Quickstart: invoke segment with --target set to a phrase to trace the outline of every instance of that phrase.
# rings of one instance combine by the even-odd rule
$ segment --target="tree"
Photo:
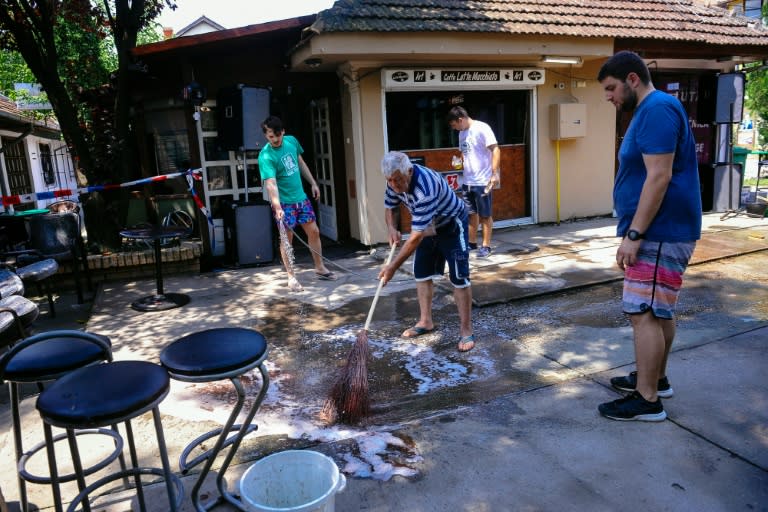
[[[166,7],[177,8],[173,0],[102,0],[97,5],[88,0],[4,0],[0,10],[0,49],[18,51],[46,93],[77,166],[92,184],[121,182],[137,177],[138,173],[130,130],[129,91],[127,85],[130,76],[142,68],[132,59],[131,51],[136,45],[138,34]],[[101,46],[106,37],[112,40],[118,68],[109,70],[100,56]],[[89,229],[89,237],[100,239],[97,230]],[[117,230],[108,227],[105,232],[112,232],[112,246]],[[96,215],[103,222],[104,217]]]
[[[746,106],[752,114],[757,125],[758,135],[758,144],[761,148],[765,148],[768,143],[768,69],[757,69],[750,71],[747,67],[748,75],[745,102]]]

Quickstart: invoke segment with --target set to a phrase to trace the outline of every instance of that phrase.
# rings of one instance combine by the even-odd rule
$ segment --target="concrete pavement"
[[[605,218],[495,231],[493,256],[486,260],[472,259],[475,309],[478,347],[465,356],[455,353],[455,317],[447,288],[435,297],[436,332],[413,341],[399,339],[399,332],[416,318],[413,284],[404,273],[386,287],[371,328],[372,360],[369,370],[375,412],[366,426],[323,426],[316,417],[330,382],[363,321],[376,286],[375,276],[386,249],[335,261],[344,269],[338,282],[315,281],[306,261],[298,261],[305,292],[287,295],[279,267],[234,270],[198,276],[169,276],[165,290],[191,294],[191,304],[159,315],[130,310],[131,299],[152,292],[154,281],[102,284],[86,329],[109,335],[115,347],[115,359],[156,359],[160,349],[184,334],[211,327],[238,326],[260,329],[270,339],[270,394],[256,418],[260,430],[249,438],[226,478],[233,485],[252,461],[272,451],[295,447],[316,449],[333,456],[348,475],[347,489],[336,496],[336,511],[640,510],[768,510],[768,386],[764,378],[768,324],[768,281],[763,273],[768,225],[764,219],[704,215],[705,235],[696,252],[681,303],[679,340],[670,359],[670,377],[676,397],[664,401],[670,419],[660,424],[609,421],[598,416],[596,405],[619,396],[606,385],[610,377],[632,370],[631,328],[617,309],[621,277],[612,261],[615,250],[614,220]],[[222,387],[176,386],[161,407],[172,462],[188,440],[222,422],[229,406]],[[38,436],[32,398],[25,403],[26,443]],[[13,452],[6,428],[1,437],[0,465],[12,468]],[[51,495],[44,486],[29,485],[33,501],[47,510]],[[16,500],[15,477],[4,470],[0,483],[7,500]],[[103,510],[127,510],[126,503],[115,493]],[[372,454],[365,447],[383,439],[386,446]],[[166,510],[161,498],[153,494],[154,510]],[[373,477],[357,477],[365,465]],[[0,421],[9,426],[7,410]],[[193,510],[186,499],[183,510]],[[146,464],[157,462],[148,454]]]

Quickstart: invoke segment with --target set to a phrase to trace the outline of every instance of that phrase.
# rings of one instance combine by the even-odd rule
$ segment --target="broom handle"
[[[381,290],[384,284],[384,280],[380,278],[379,283],[372,302],[367,318],[364,326],[364,330],[368,330],[376,304],[377,304]],[[394,255],[396,247],[396,244],[392,244],[388,257],[385,263],[385,266],[390,263]]]

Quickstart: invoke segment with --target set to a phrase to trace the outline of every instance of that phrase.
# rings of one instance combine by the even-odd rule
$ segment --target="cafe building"
[[[183,162],[203,169],[202,195],[214,218],[221,216],[227,202],[262,195],[257,163],[260,129],[236,119],[234,141],[227,111],[258,122],[269,114],[279,115],[305,148],[304,158],[316,177],[322,192],[317,208],[321,232],[331,240],[355,239],[367,246],[387,241],[382,201],[386,184],[378,166],[385,151],[397,150],[438,171],[453,185],[462,183],[457,134],[449,128],[445,115],[454,104],[464,106],[472,118],[487,122],[495,132],[502,152],[500,187],[494,191],[494,221],[497,228],[611,214],[616,152],[629,119],[615,112],[595,78],[602,63],[619,49],[636,50],[649,64],[656,87],[680,98],[696,134],[705,208],[711,208],[717,165],[727,161],[729,119],[715,119],[724,102],[737,104],[744,75],[735,72],[738,65],[768,59],[768,32],[754,19],[731,15],[727,10],[691,0],[621,1],[572,1],[442,2],[347,0],[313,16],[178,38],[136,48],[136,58],[148,67],[147,85],[136,92],[137,111],[144,129],[145,174],[174,172]],[[178,94],[192,83],[198,92],[197,105]]]

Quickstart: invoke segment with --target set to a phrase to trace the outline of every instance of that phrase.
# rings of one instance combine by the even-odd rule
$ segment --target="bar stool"
[[[52,318],[56,316],[55,308],[50,280],[50,278],[58,273],[59,266],[55,259],[49,258],[23,266],[18,267],[15,271],[19,278],[25,283],[35,283],[39,291],[46,293]]]
[[[182,475],[205,460],[204,466],[191,492],[194,508],[199,512],[207,511],[225,500],[243,511],[244,506],[237,497],[227,491],[224,476],[243,438],[258,427],[251,423],[266,394],[269,384],[269,377],[264,365],[267,355],[267,343],[262,334],[254,330],[242,328],[215,328],[194,333],[181,338],[167,346],[160,354],[161,364],[169,371],[171,378],[181,381],[196,383],[230,379],[237,393],[237,402],[224,426],[202,435],[187,445],[180,457],[179,464]],[[234,425],[243,407],[246,395],[239,377],[258,367],[262,380],[261,389],[243,424]],[[230,448],[223,462],[216,480],[219,496],[216,500],[205,505],[200,503],[199,491],[217,456],[226,446]],[[191,461],[186,461],[194,448],[213,437],[217,437],[214,446]],[[228,439],[230,432],[238,432]]]
[[[23,430],[20,417],[21,385],[30,383],[37,384],[42,390],[42,384],[54,380],[75,369],[88,365],[111,360],[111,344],[108,337],[75,330],[59,330],[39,334],[25,339],[14,345],[0,359],[0,384],[7,382],[9,386],[12,418],[12,426],[17,465],[20,503],[22,512],[29,510],[25,483],[51,484],[50,477],[33,475],[26,471],[26,462],[37,452],[44,447],[46,443],[40,443],[25,453],[22,443],[22,434]],[[100,432],[114,437],[116,445],[122,446],[122,439],[114,431]],[[75,480],[72,475],[60,477],[61,482]],[[100,467],[88,468],[89,472],[97,471]],[[54,438],[54,442],[65,438],[60,435]],[[107,464],[114,460],[114,454],[108,458]],[[95,433],[92,431],[83,431],[76,434]]]
[[[74,512],[82,502],[84,511],[90,511],[89,497],[96,489],[110,482],[133,476],[140,510],[147,511],[140,475],[155,475],[164,477],[170,510],[174,512],[178,511],[183,495],[183,487],[179,478],[171,472],[158,405],[168,393],[170,381],[168,372],[159,365],[143,361],[118,361],[77,369],[58,379],[39,395],[36,406],[44,422],[44,429],[56,511],[62,512],[61,497],[51,426],[66,429],[76,479],[81,490],[66,511]],[[123,422],[132,467],[107,475],[86,487],[80,454],[75,437],[75,429],[98,428]],[[130,420],[152,410],[152,412],[162,469],[153,467],[140,467]]]
[[[10,345],[28,336],[27,329],[31,324],[39,316],[39,310],[37,304],[19,295],[11,295],[0,300],[0,347]]]

